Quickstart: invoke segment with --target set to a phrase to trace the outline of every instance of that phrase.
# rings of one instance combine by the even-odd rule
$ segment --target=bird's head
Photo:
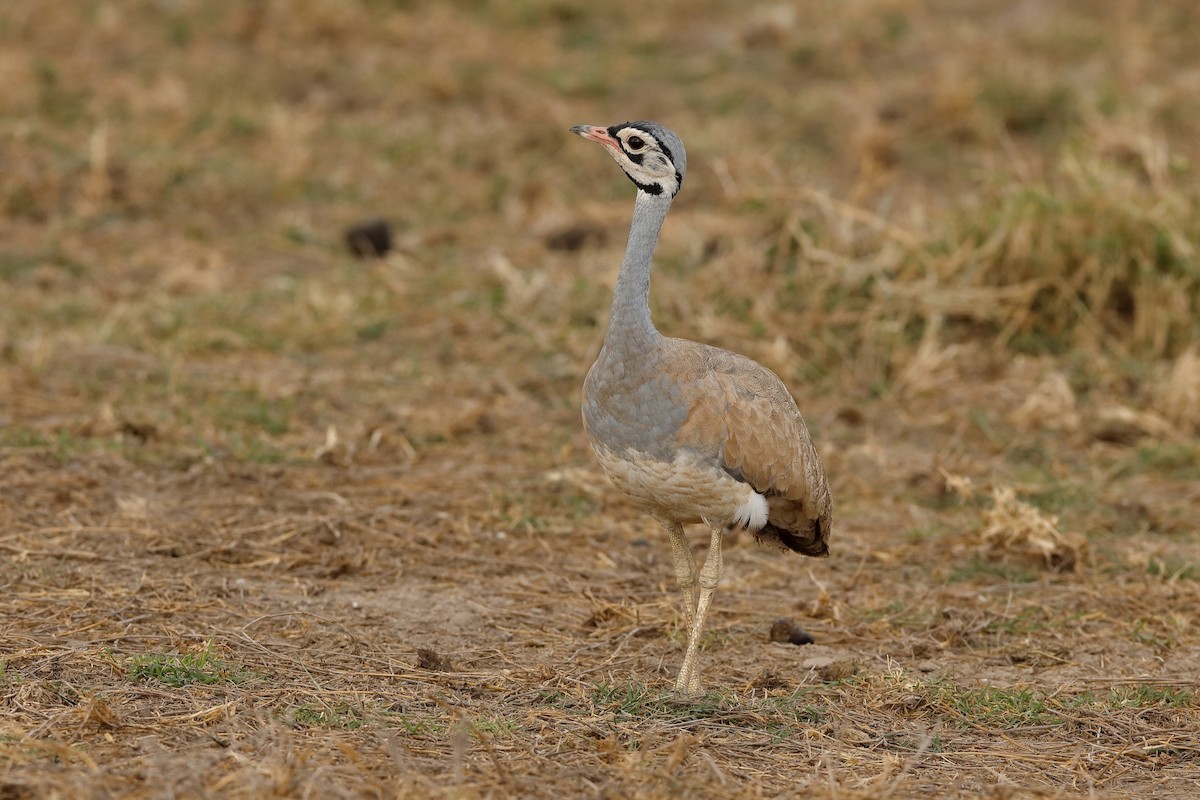
[[[633,121],[607,127],[583,125],[572,127],[571,132],[604,146],[609,153],[640,191],[667,199],[673,198],[682,185],[686,164],[686,155],[682,141],[671,131],[651,121]]]

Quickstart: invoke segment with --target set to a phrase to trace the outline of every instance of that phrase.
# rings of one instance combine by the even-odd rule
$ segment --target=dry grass
[[[1189,798],[1197,794],[1200,575],[1197,344],[1200,327],[1200,73],[1193,2],[923,3],[901,0],[817,4],[647,3],[186,2],[7,4],[0,17],[0,598],[0,797],[1097,797]],[[749,353],[778,371],[796,391],[823,450],[838,505],[833,558],[805,563],[732,540],[703,660],[711,694],[686,704],[667,694],[684,644],[665,542],[598,474],[578,429],[577,388],[600,339],[631,203],[628,183],[565,128],[651,116],[678,130],[689,144],[689,174],[660,246],[653,302],[661,328]],[[396,249],[380,260],[354,260],[342,240],[347,226],[382,215],[394,224]],[[796,619],[817,641],[803,648],[767,640],[778,617]]]

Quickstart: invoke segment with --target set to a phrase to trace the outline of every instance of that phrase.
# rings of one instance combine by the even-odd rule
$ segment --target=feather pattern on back
[[[681,447],[700,449],[733,478],[745,483],[766,497],[770,511],[767,525],[756,533],[760,539],[809,555],[818,556],[828,554],[827,539],[831,531],[832,503],[825,472],[798,407],[780,379],[769,369],[743,356],[703,344],[667,338],[663,347],[671,376],[681,384],[681,394],[690,411],[676,438]]]

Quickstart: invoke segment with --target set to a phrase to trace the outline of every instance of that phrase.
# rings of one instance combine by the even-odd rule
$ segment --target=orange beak
[[[619,144],[608,132],[607,128],[596,126],[582,125],[578,125],[570,128],[570,132],[592,141],[613,149],[619,149]]]

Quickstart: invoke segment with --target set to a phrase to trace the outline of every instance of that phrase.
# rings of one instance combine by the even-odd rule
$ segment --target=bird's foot
[[[702,695],[698,678],[694,676],[688,677],[681,672],[677,678],[673,690],[674,694],[688,698],[693,698]]]

